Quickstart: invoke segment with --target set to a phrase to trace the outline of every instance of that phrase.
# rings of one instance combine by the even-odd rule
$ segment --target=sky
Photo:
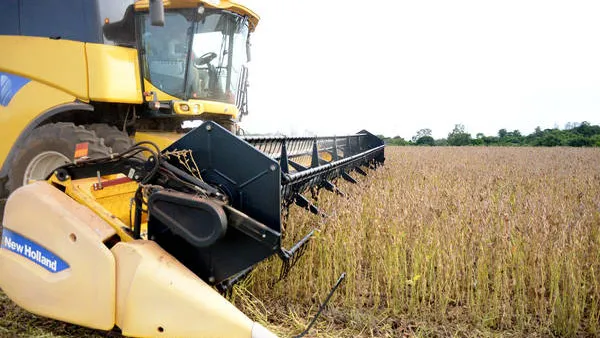
[[[404,1],[278,0],[238,0],[260,15],[261,20],[252,37],[252,59],[250,63],[249,114],[243,118],[241,125],[247,132],[262,133],[337,135],[355,133],[363,129],[390,137],[397,135],[409,139],[423,128],[431,129],[435,138],[446,137],[456,124],[463,124],[470,134],[497,135],[499,129],[520,130],[522,134],[530,134],[538,125],[542,128],[564,128],[566,123],[587,121],[593,124],[600,123],[600,1],[505,0],[501,1],[432,0]]]

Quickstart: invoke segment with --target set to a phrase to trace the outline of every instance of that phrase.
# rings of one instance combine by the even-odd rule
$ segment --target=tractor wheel
[[[117,153],[121,153],[126,150],[130,148],[134,143],[133,141],[126,132],[121,131],[114,126],[107,125],[107,124],[98,123],[94,124],[86,125],[85,128],[89,130],[94,131],[98,137],[104,139],[105,145],[112,148],[113,152]]]
[[[112,153],[112,149],[104,144],[104,140],[96,136],[95,132],[76,125],[72,123],[58,122],[60,123],[47,124],[34,129],[19,148],[10,168],[7,185],[8,191],[12,192],[23,185],[38,180],[45,180],[54,169],[64,164],[72,162],[74,158],[75,148],[78,143],[88,142],[88,157],[93,158],[107,157]]]

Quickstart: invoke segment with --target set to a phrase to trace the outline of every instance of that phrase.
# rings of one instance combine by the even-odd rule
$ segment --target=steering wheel
[[[217,57],[217,54],[213,52],[208,52],[199,57],[195,59],[194,64],[195,67],[198,68],[203,65],[210,63],[211,61]]]

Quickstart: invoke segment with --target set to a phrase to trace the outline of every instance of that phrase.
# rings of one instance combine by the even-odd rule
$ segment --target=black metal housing
[[[281,248],[281,208],[295,202],[305,200],[301,194],[311,187],[333,187],[331,180],[344,176],[360,166],[375,166],[384,162],[384,145],[380,139],[364,130],[355,135],[327,137],[301,137],[289,138],[281,136],[273,137],[255,136],[237,137],[217,124],[209,121],[194,129],[163,151],[164,154],[185,150],[189,150],[203,180],[228,196],[229,206],[223,206],[229,220],[225,235],[208,247],[193,245],[168,227],[160,227],[161,233],[154,226],[149,226],[149,236],[202,278],[210,283],[221,283],[242,273],[262,260],[276,253],[286,261],[294,261],[294,256],[308,241],[310,234],[304,238],[301,243],[288,251]],[[169,158],[168,164],[186,172],[185,165],[175,158]],[[152,216],[152,200],[149,206]]]
[[[190,245],[199,248],[210,247],[227,232],[227,217],[222,207],[214,201],[197,196],[173,191],[159,191],[152,194],[148,199],[149,215],[148,226],[149,232],[156,236],[161,236],[167,229],[180,237]]]

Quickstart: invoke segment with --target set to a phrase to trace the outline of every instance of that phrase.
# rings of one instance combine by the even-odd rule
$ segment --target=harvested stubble
[[[453,148],[387,147],[387,164],[356,185],[339,183],[348,198],[340,198],[323,191],[317,204],[330,216],[322,220],[295,207],[291,209],[285,243],[288,247],[315,226],[321,230],[302,259],[283,282],[273,283],[280,270],[276,260],[261,264],[248,280],[234,289],[232,300],[254,319],[264,322],[272,329],[286,336],[302,331],[341,272],[349,273],[346,281],[333,298],[323,317],[309,335],[320,337],[400,337],[406,335],[427,336],[599,336],[600,329],[600,149],[544,148]],[[0,336],[18,333],[35,337],[105,335],[25,314],[0,295]]]
[[[288,245],[316,226],[321,230],[308,251],[286,280],[273,285],[273,277],[278,271],[278,264],[262,264],[254,273],[242,291],[253,298],[243,297],[245,309],[266,321],[275,322],[287,333],[301,331],[341,272],[348,272],[347,282],[333,298],[323,320],[311,334],[319,336],[398,336],[405,333],[433,336],[454,334],[476,336],[491,334],[553,336],[600,335],[600,149],[549,148],[452,148],[388,147],[386,165],[356,185],[342,184],[349,197],[342,199],[322,191],[318,204],[330,216],[322,220],[298,209],[292,209],[287,225]],[[259,307],[256,299],[264,300]]]

